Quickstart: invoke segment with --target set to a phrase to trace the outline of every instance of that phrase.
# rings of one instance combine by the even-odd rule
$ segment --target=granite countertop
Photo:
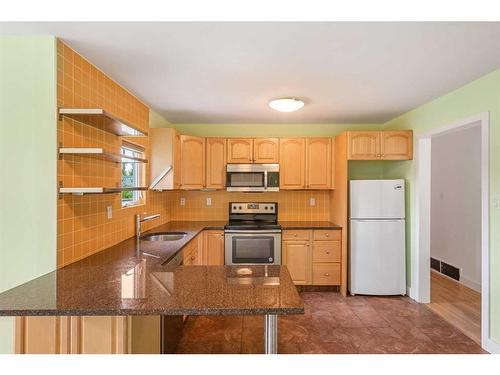
[[[227,315],[254,314],[304,314],[304,305],[285,266],[182,266],[172,269],[162,264],[175,254],[193,238],[204,229],[222,229],[225,222],[172,222],[155,228],[147,232],[168,231],[183,231],[189,234],[184,239],[174,242],[141,244],[141,250],[156,254],[159,258],[143,254],[139,251],[135,238],[129,239],[80,261],[40,277],[0,294],[0,316],[37,315]],[[251,275],[237,274],[240,269],[250,270]]]
[[[332,222],[326,221],[280,221],[281,228],[285,230],[288,229],[342,229],[342,226],[339,225]]]

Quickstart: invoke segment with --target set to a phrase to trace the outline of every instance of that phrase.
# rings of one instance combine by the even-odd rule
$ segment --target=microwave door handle
[[[267,190],[268,186],[268,174],[266,169],[264,172],[264,189]]]

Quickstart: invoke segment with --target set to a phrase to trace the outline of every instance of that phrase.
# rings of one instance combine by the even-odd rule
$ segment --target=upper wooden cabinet
[[[253,163],[279,163],[279,140],[276,138],[258,138],[253,140]]]
[[[205,138],[191,136],[181,135],[180,139],[181,157],[181,183],[180,188],[185,190],[202,189],[205,185]]]
[[[253,163],[253,139],[249,138],[228,138],[227,141],[227,163]]]
[[[380,147],[381,159],[388,160],[411,160],[413,155],[413,133],[410,129],[410,131],[386,131],[380,132]]]
[[[181,137],[173,128],[151,128],[149,133],[150,147],[150,174],[151,182],[157,177],[171,164],[174,170],[166,176],[156,185],[155,189],[166,190],[179,189],[181,180],[181,152],[180,148],[181,144]]]
[[[323,137],[325,138],[298,138],[280,139],[280,188],[292,190],[307,189],[325,190],[333,188],[333,138]]]
[[[348,160],[411,160],[413,156],[413,135],[412,131],[347,131],[347,142]]]
[[[332,186],[332,138],[306,138],[306,189],[330,189]]]
[[[348,151],[348,160],[380,160],[380,132],[376,131],[350,131],[347,133]]]
[[[305,165],[306,161],[305,138],[282,138],[279,143],[280,153],[279,152],[280,174],[280,189],[305,189]]]
[[[206,138],[206,177],[205,188],[222,189],[225,187],[226,170],[226,139],[222,138]]]
[[[227,141],[227,163],[279,163],[279,140],[276,138],[229,138]]]

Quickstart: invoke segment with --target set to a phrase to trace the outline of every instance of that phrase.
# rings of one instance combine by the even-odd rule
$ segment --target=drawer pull
[[[325,234],[326,237],[330,237],[329,236],[328,232],[327,234]]]
[[[294,234],[294,237],[297,237],[297,234]]]
[[[195,256],[190,256],[192,257],[189,259],[194,260],[196,259]]]
[[[329,273],[325,273],[324,276],[328,277],[331,275]]]
[[[330,254],[330,251],[326,251],[326,254]]]

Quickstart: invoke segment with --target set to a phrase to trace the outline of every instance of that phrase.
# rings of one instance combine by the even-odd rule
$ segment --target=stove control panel
[[[230,213],[233,214],[237,213],[246,214],[250,213],[254,214],[259,213],[264,213],[277,214],[277,202],[268,202],[260,203],[250,202],[252,203],[246,202],[230,202]]]

